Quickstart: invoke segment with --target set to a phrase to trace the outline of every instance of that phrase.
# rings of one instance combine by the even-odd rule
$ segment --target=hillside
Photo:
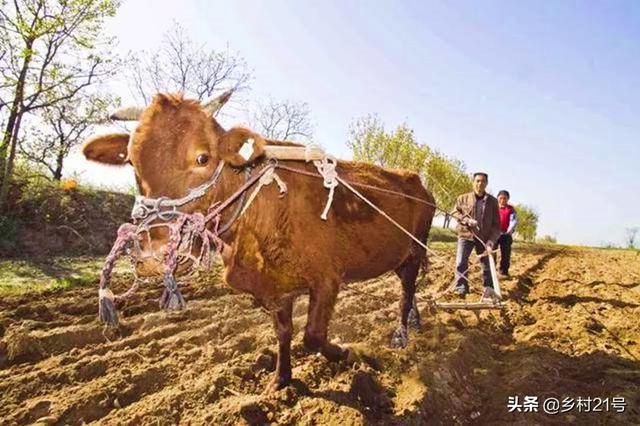
[[[11,188],[8,205],[4,214],[0,215],[0,257],[22,258],[67,255],[100,255],[108,253],[120,223],[128,221],[133,200],[133,195],[107,191],[81,186],[75,186],[73,182],[52,182],[42,178],[22,178],[18,177]]]

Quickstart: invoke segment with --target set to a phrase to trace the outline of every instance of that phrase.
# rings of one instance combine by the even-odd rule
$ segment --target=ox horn
[[[119,109],[110,115],[110,120],[127,121],[137,121],[144,110],[144,108],[140,107],[128,107]]]
[[[212,97],[202,102],[202,107],[210,116],[214,116],[221,107],[228,101],[232,94],[234,90],[231,89],[215,97]]]

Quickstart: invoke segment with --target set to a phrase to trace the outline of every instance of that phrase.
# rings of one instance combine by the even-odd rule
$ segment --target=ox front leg
[[[339,285],[338,283],[329,283],[324,286],[319,286],[311,289],[310,293],[308,318],[304,338],[304,344],[309,350],[322,353],[329,361],[336,362],[348,358],[349,351],[327,341],[328,326],[332,315],[337,296]]]
[[[293,298],[289,298],[284,303],[280,309],[273,314],[273,319],[278,341],[278,354],[275,374],[267,390],[269,393],[286,387],[291,381],[292,376],[291,367],[290,348],[293,328],[292,317]]]

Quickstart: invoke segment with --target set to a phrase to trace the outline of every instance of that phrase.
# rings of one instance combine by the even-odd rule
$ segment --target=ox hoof
[[[284,388],[288,386],[291,382],[291,377],[284,377],[277,375],[273,377],[273,378],[267,386],[264,393],[271,394]]]
[[[408,337],[407,328],[401,325],[395,331],[392,337],[391,342],[391,348],[405,348],[408,343]]]
[[[421,325],[421,319],[420,314],[416,306],[414,304],[414,306],[410,311],[408,315],[408,325],[413,328],[416,329],[420,329]]]

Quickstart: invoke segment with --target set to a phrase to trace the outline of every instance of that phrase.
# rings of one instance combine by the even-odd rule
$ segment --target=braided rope
[[[118,297],[107,287],[116,261],[126,252],[131,258],[133,263],[153,256],[143,256],[140,244],[142,236],[146,234],[147,242],[151,244],[151,230],[162,227],[169,228],[169,240],[165,247],[163,259],[155,259],[163,263],[163,281],[165,289],[160,300],[160,307],[171,309],[182,309],[187,305],[179,290],[174,274],[178,264],[191,261],[190,269],[203,267],[210,268],[212,264],[211,250],[213,245],[216,252],[220,252],[224,244],[219,236],[219,225],[222,212],[245,193],[252,185],[267,173],[273,171],[275,165],[269,165],[248,180],[233,194],[224,201],[211,206],[206,215],[198,212],[189,214],[178,211],[170,200],[161,198],[153,200],[154,205],[139,225],[124,223],[118,230],[117,237],[102,269],[99,288],[99,318],[109,325],[117,325],[118,320],[115,302],[130,297],[140,285],[137,275],[131,288]],[[198,256],[192,256],[192,249],[196,240],[202,242]],[[220,166],[213,177],[207,184],[215,183],[219,175]],[[200,185],[196,191],[190,191],[190,196],[199,194],[204,185]],[[163,206],[172,210],[161,211]],[[159,219],[162,223],[151,223]],[[208,229],[207,224],[211,224],[212,230]],[[130,250],[133,245],[134,253]]]

